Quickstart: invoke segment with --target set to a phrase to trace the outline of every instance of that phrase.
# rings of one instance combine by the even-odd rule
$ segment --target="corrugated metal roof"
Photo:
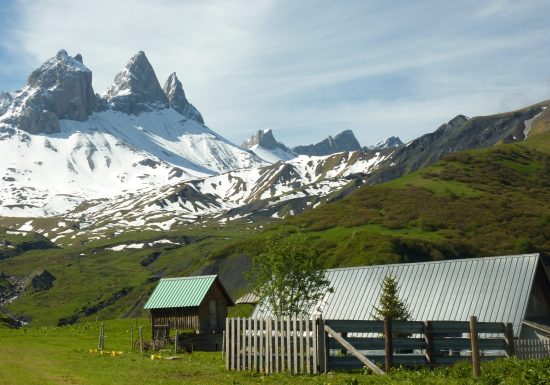
[[[374,306],[378,305],[382,281],[389,273],[398,280],[400,298],[406,302],[413,320],[469,320],[470,315],[476,315],[481,322],[512,322],[516,333],[518,333],[525,314],[534,277],[539,261],[539,254],[522,255],[401,264],[332,269],[327,270],[327,276],[334,291],[327,294],[321,304],[316,306],[325,319],[369,320]],[[253,316],[268,315],[268,310],[257,307]]]
[[[248,293],[239,298],[234,302],[237,304],[257,304],[258,302],[258,298],[256,294],[252,293]]]
[[[208,276],[182,277],[174,278],[167,278],[161,279],[148,300],[144,306],[144,309],[173,308],[178,307],[195,307],[200,305],[205,296],[217,277],[216,275],[210,275]]]

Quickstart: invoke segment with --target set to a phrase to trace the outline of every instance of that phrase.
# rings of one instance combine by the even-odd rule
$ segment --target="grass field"
[[[105,350],[124,351],[121,356],[103,356],[89,351],[97,346],[99,323],[93,322],[61,327],[30,327],[19,329],[0,328],[0,385],[99,384],[135,385],[142,384],[259,384],[314,384],[318,385],[391,384],[522,384],[545,385],[550,384],[550,361],[525,361],[511,360],[488,363],[483,366],[483,377],[476,382],[472,379],[470,366],[466,364],[430,371],[397,370],[384,377],[360,373],[330,373],[316,376],[280,374],[267,376],[249,372],[229,372],[225,370],[224,360],[219,352],[199,352],[180,354],[181,360],[151,360],[149,355],[130,351],[130,326],[142,325],[148,339],[148,321],[144,319],[105,321]],[[163,356],[174,354],[167,352]]]

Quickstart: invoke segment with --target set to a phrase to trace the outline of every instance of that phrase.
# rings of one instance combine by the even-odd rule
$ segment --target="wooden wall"
[[[225,322],[228,312],[228,301],[219,282],[216,280],[214,284],[206,295],[199,308],[199,314],[200,330],[206,332],[221,331],[225,329]],[[217,324],[214,330],[210,327],[209,306],[210,300],[217,300]]]
[[[200,325],[199,320],[199,307],[190,307],[188,308],[177,308],[155,309],[151,309],[151,318],[152,328],[156,325],[169,325],[171,329],[177,328],[177,329],[182,331],[188,329],[195,330],[199,330]]]

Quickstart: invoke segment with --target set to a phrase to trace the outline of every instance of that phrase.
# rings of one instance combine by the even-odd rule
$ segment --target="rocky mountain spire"
[[[256,145],[260,146],[266,149],[273,150],[277,148],[281,148],[287,151],[290,151],[285,145],[275,140],[273,133],[271,129],[266,129],[264,130],[258,130],[255,134],[245,141],[243,142],[241,146],[249,149]]]
[[[140,51],[132,57],[123,70],[116,75],[114,81],[109,87],[103,97],[107,100],[112,109],[130,114],[138,114],[142,112],[167,108],[169,104],[167,98],[160,85],[153,68],[149,62],[144,52]]]
[[[92,72],[84,65],[80,53],[75,57],[69,56],[65,50],[60,50],[55,56],[44,63],[29,76],[26,87],[22,90],[13,94],[10,107],[3,107],[4,114],[0,120],[17,126],[21,129],[31,133],[53,133],[59,131],[59,119],[67,119],[81,121],[85,121],[95,108],[97,100],[92,87]],[[5,102],[8,98],[3,98]]]
[[[199,111],[187,100],[182,84],[177,77],[176,73],[174,71],[168,78],[164,86],[164,92],[168,100],[169,106],[188,118],[204,124],[203,118]]]

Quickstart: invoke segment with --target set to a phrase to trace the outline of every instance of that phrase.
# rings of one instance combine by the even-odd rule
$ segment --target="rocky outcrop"
[[[330,136],[326,139],[316,144],[304,146],[298,146],[291,149],[296,153],[302,155],[319,156],[323,156],[346,151],[360,151],[362,148],[351,130],[345,130],[334,137]]]
[[[264,130],[259,130],[252,136],[248,139],[243,142],[241,146],[250,149],[255,146],[260,146],[266,149],[273,150],[279,148],[285,151],[292,151],[282,143],[276,141],[274,137],[273,133],[271,129],[266,129]]]
[[[112,109],[129,114],[138,114],[142,112],[158,109],[168,108],[169,102],[167,97],[161,87],[155,73],[144,52],[140,51],[132,57],[123,70],[116,75],[114,81],[110,86],[103,97]]]
[[[32,72],[28,79],[26,88],[13,95],[10,106],[6,108],[7,97],[0,97],[0,112],[4,112],[0,120],[6,123],[15,125],[19,128],[33,134],[42,133],[54,133],[59,131],[59,119],[69,119],[79,121],[85,121],[94,110],[97,102],[97,98],[92,87],[92,72],[83,64],[81,54],[71,58],[65,50],[60,50],[55,57],[48,60],[39,68]]]
[[[56,277],[46,270],[42,270],[33,273],[28,276],[24,283],[24,291],[42,291],[47,290],[53,287],[53,283],[56,279]]]
[[[202,124],[204,124],[203,118],[199,111],[187,100],[182,84],[177,77],[175,72],[168,77],[164,87],[164,92],[168,100],[169,106],[174,109],[187,118],[194,120]]]
[[[0,92],[0,116],[7,112],[11,104],[13,99],[10,93],[4,92]]]

